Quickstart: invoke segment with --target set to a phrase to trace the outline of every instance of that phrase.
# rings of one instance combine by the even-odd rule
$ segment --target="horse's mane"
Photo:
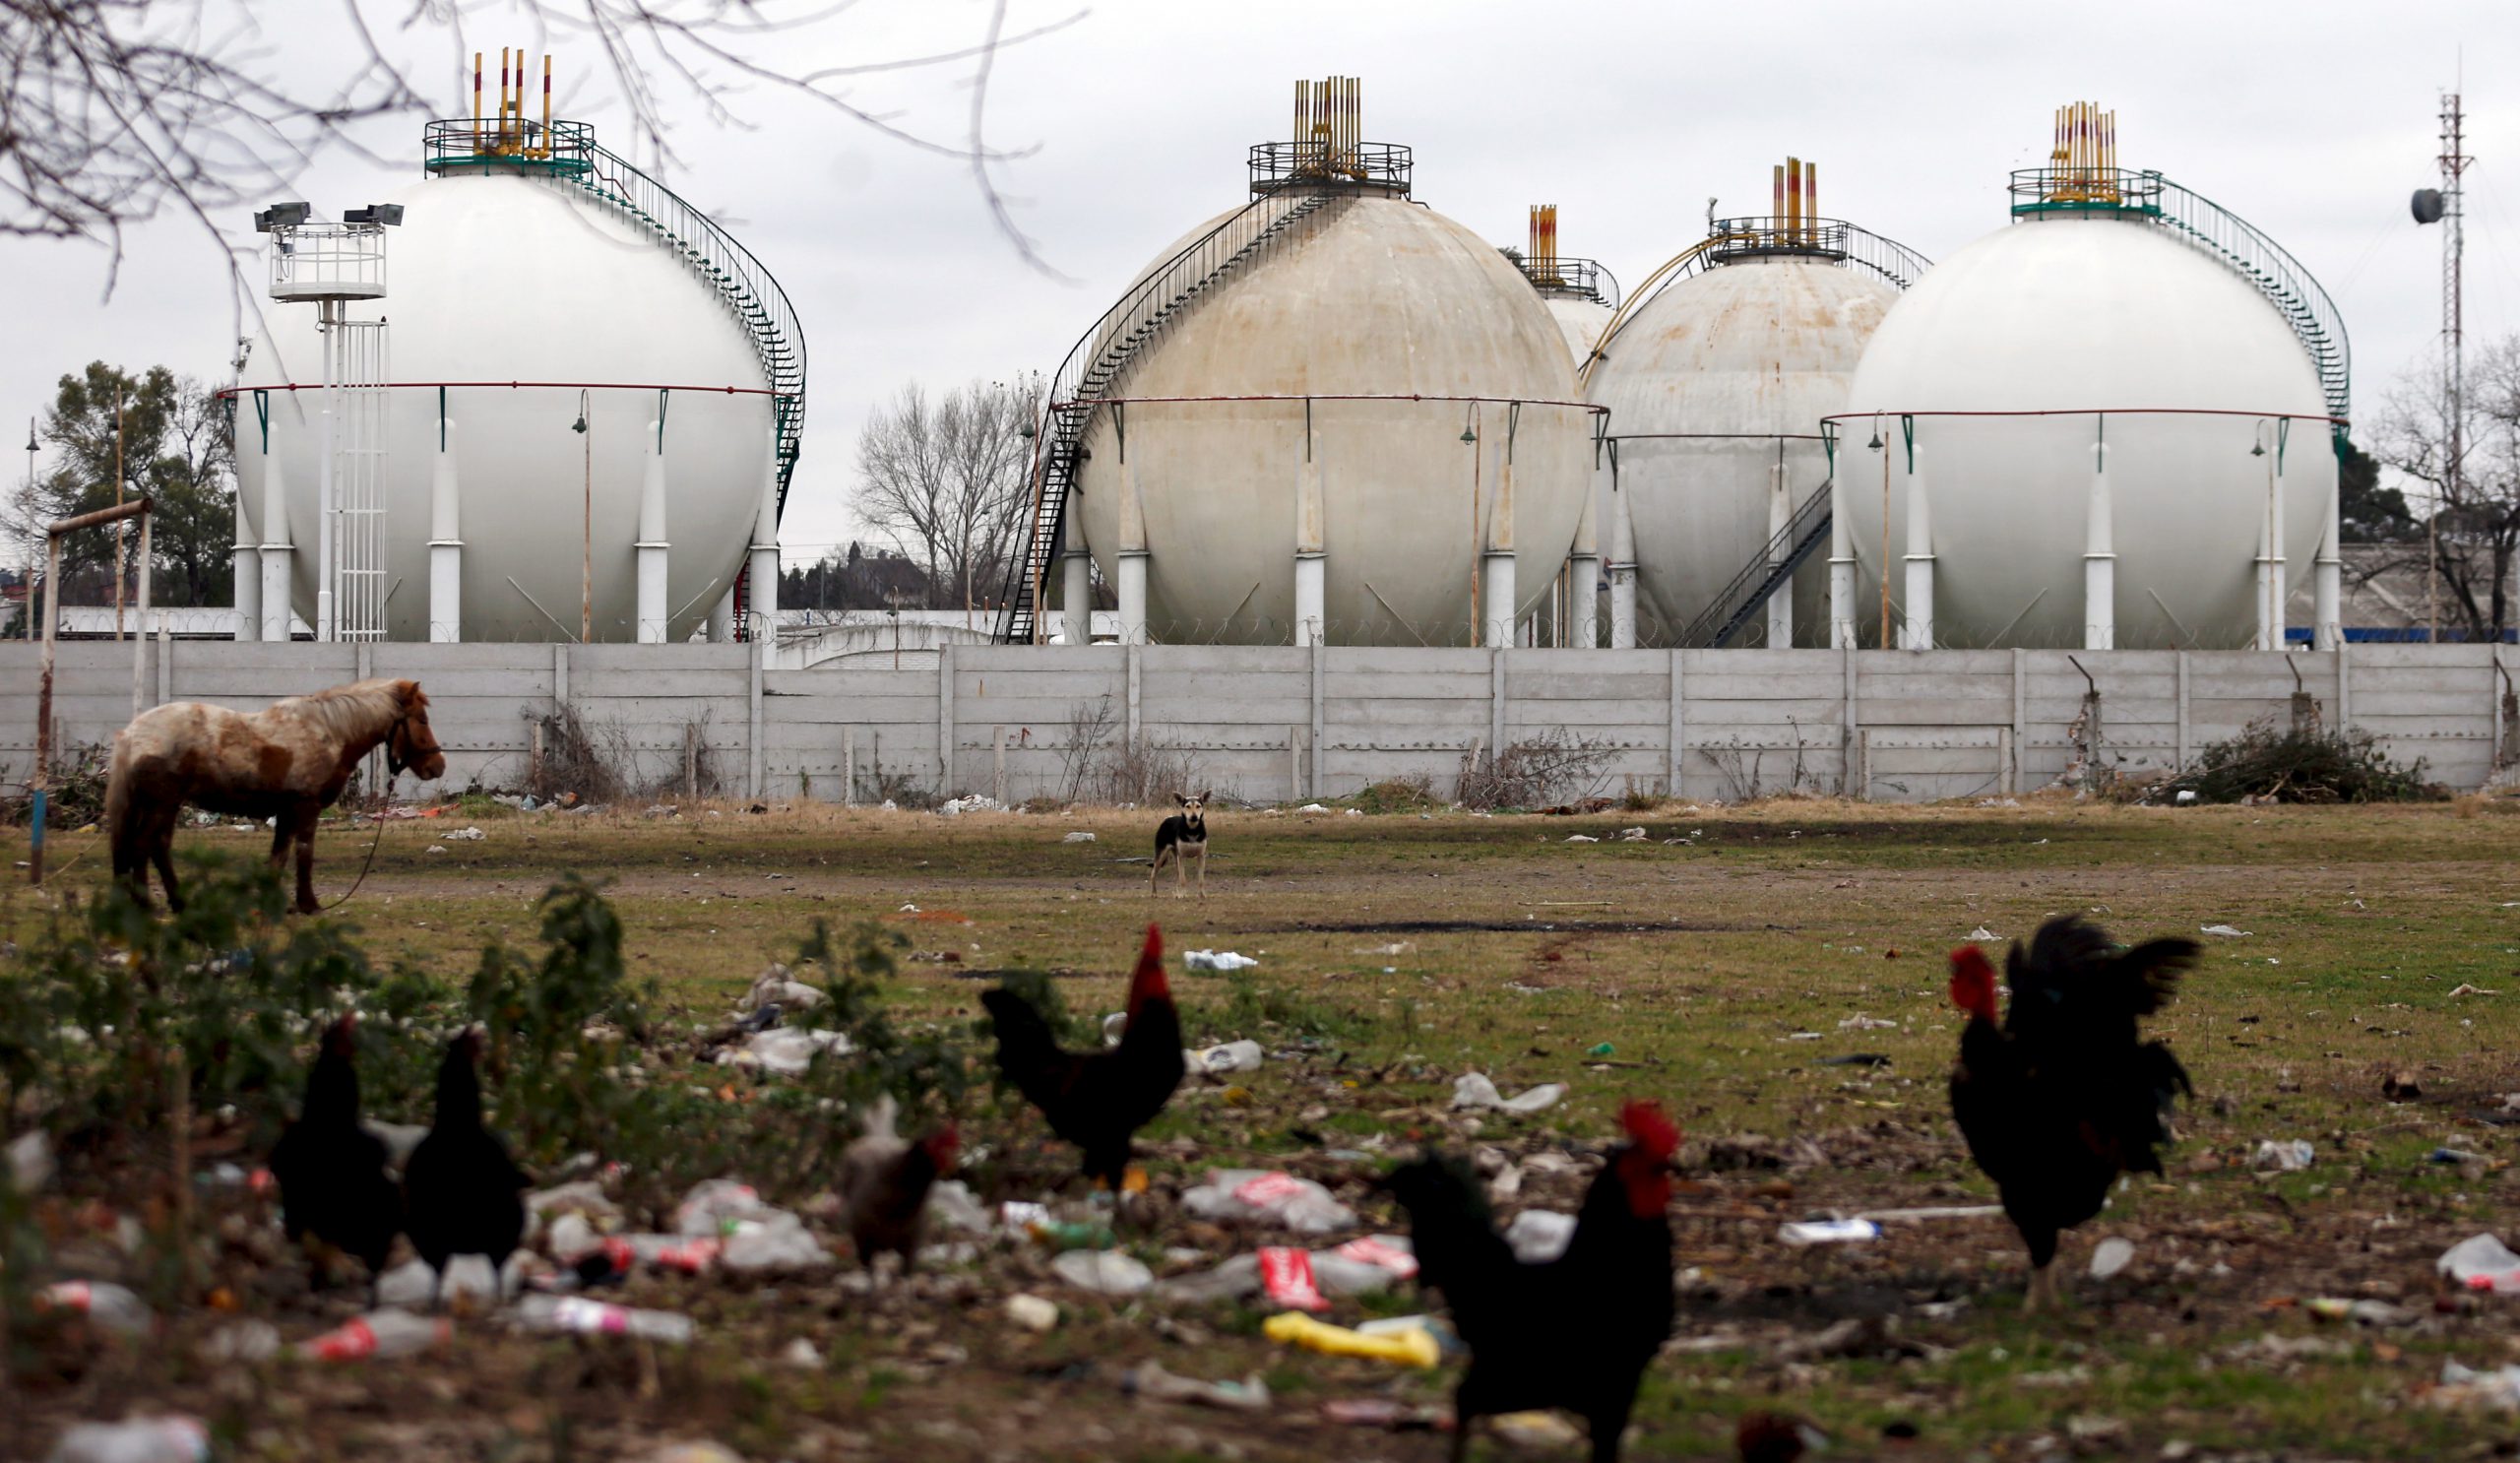
[[[380,732],[404,714],[405,708],[398,688],[402,683],[398,678],[372,678],[278,702],[273,710],[284,709],[319,724],[331,736],[344,741]]]

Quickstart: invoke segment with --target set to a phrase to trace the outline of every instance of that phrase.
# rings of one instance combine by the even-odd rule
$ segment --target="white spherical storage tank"
[[[393,195],[406,214],[387,237],[389,290],[349,311],[351,319],[384,319],[381,474],[384,632],[389,639],[575,640],[586,590],[595,640],[639,640],[641,550],[662,557],[663,623],[643,638],[685,639],[728,592],[744,565],[766,488],[776,492],[779,418],[763,354],[718,263],[690,258],[701,230],[685,216],[670,218],[645,178],[616,176],[608,154],[583,174],[484,160]],[[294,608],[315,624],[323,445],[322,352],[313,305],[272,302],[239,380],[235,431],[247,534],[268,542],[266,474],[279,472]],[[431,556],[460,541],[461,626],[433,624]],[[662,460],[662,535],[652,500],[653,458]],[[444,482],[451,471],[456,521],[446,538]]]
[[[2101,162],[2016,175],[2016,223],[1949,256],[1900,299],[1874,334],[1852,379],[1837,449],[1840,533],[1831,555],[1855,580],[1841,638],[1878,646],[1884,562],[1897,642],[1963,647],[2281,648],[2283,598],[2311,567],[2336,510],[2337,465],[2330,416],[2343,416],[2344,335],[2323,292],[2285,253],[2237,220],[2154,173],[2122,173]]]
[[[1609,408],[1618,493],[1632,528],[1641,644],[1670,644],[1754,558],[1764,560],[1780,489],[1791,512],[1828,481],[1829,464],[1820,435],[1821,417],[1846,409],[1848,380],[1866,342],[1899,296],[1890,277],[1814,246],[1749,248],[1659,290],[1619,326],[1585,382],[1587,399]],[[1799,644],[1822,643],[1826,565],[1808,561],[1795,579],[1794,636]],[[1732,643],[1763,644],[1754,624]]]
[[[1102,387],[1079,392],[1084,454],[1064,529],[1072,548],[1079,530],[1103,575],[1121,579],[1123,619],[1134,611],[1125,567],[1144,574],[1144,626],[1122,626],[1130,637],[1241,643],[1502,644],[1547,596],[1576,537],[1590,472],[1592,415],[1576,399],[1568,348],[1530,281],[1474,231],[1406,198],[1406,149],[1386,149],[1378,171],[1294,175],[1264,187],[1251,213],[1221,214],[1165,249],[1139,282],[1184,299],[1140,345],[1114,350],[1135,328],[1124,313],[1080,347],[1079,358],[1126,357]],[[1208,246],[1232,262],[1211,269],[1195,246],[1223,224],[1227,243],[1256,235],[1251,248]]]

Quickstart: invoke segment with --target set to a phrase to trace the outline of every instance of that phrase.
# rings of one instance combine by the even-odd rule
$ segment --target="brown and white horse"
[[[147,906],[149,865],[154,862],[172,909],[184,908],[171,862],[172,837],[181,806],[187,802],[218,813],[276,820],[271,861],[278,867],[296,844],[296,908],[310,915],[318,910],[312,887],[313,839],[319,813],[338,799],[359,762],[382,742],[393,774],[410,770],[426,781],[443,775],[446,760],[427,724],[427,698],[413,679],[374,678],[286,699],[251,715],[200,703],[169,703],[144,713],[116,735],[104,812],[115,871]]]

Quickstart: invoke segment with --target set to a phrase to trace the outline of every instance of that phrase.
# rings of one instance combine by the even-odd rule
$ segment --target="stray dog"
[[[1176,898],[1187,884],[1187,862],[1195,857],[1199,866],[1198,890],[1200,899],[1204,900],[1205,869],[1207,860],[1208,835],[1204,819],[1204,809],[1211,795],[1208,791],[1192,795],[1174,795],[1183,811],[1166,819],[1157,831],[1155,853],[1150,872],[1150,897],[1156,892],[1157,875],[1169,859],[1176,868]]]

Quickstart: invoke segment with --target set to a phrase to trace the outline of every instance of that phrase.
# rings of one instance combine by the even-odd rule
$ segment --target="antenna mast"
[[[2464,153],[2464,118],[2461,95],[2449,92],[2441,99],[2441,221],[2445,226],[2442,269],[2442,328],[2444,339],[2444,396],[2446,435],[2444,497],[2448,504],[2459,503],[2464,454],[2463,271],[2463,173],[2473,159]],[[2436,505],[2427,527],[2427,644],[2438,639],[2438,568],[2436,542],[2440,505]]]

